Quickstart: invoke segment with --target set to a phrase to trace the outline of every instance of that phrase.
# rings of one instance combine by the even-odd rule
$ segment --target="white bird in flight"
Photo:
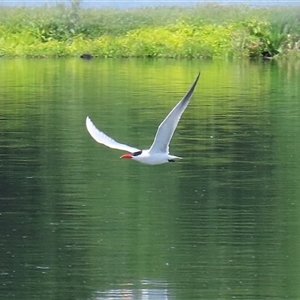
[[[199,72],[194,82],[183,98],[179,102],[171,111],[159,126],[152,144],[150,148],[146,150],[142,150],[118,142],[108,136],[103,132],[97,129],[88,116],[86,119],[86,127],[91,136],[99,143],[113,149],[128,151],[129,153],[121,156],[120,158],[128,159],[132,159],[141,163],[152,165],[156,165],[175,161],[175,159],[182,159],[180,157],[169,154],[169,144],[182,114],[188,105],[199,78],[200,74]]]

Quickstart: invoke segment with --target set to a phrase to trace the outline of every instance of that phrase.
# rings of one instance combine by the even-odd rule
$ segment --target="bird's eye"
[[[135,152],[131,155],[136,156],[137,156],[141,154],[142,152],[142,150],[140,151]]]

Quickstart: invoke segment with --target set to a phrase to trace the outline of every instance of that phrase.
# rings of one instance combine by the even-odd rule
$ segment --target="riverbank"
[[[71,1],[70,6],[62,4],[34,8],[26,7],[1,7],[0,24],[0,57],[58,57],[79,56],[85,52],[97,57],[144,57],[225,59],[226,58],[262,58],[266,59],[281,58],[300,58],[300,7],[279,7],[259,8],[237,5],[233,6],[221,5],[199,5],[192,7],[161,7],[125,10],[111,9],[80,9],[80,1]]]

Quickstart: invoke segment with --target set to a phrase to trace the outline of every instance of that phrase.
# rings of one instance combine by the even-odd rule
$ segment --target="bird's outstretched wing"
[[[106,146],[113,149],[123,150],[132,153],[139,151],[141,150],[127,145],[116,142],[115,140],[111,138],[101,131],[96,128],[89,117],[87,117],[86,120],[86,125],[87,129],[90,134],[97,142]]]
[[[154,140],[152,145],[150,149],[150,153],[160,152],[167,153],[169,152],[169,144],[182,114],[186,108],[190,100],[197,83],[200,76],[199,72],[194,82],[188,91],[185,95],[180,101],[171,111],[159,126]]]

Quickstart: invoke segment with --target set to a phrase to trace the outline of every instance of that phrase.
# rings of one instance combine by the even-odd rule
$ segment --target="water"
[[[78,59],[58,60],[2,60],[0,72],[0,116],[1,128],[0,159],[1,175],[0,208],[0,299],[140,299],[144,300],[215,299],[300,299],[299,277],[300,271],[300,199],[300,146],[299,66],[291,64],[244,62],[233,63],[165,60],[101,60],[83,61]],[[199,69],[202,73],[195,94],[178,127],[170,146],[171,154],[185,157],[177,163],[158,166],[149,166],[126,160],[119,160],[122,151],[112,150],[98,144],[88,135],[84,123],[86,115],[90,116],[96,125],[117,140],[136,147],[147,148],[151,143],[158,124],[183,95],[194,79]]]

